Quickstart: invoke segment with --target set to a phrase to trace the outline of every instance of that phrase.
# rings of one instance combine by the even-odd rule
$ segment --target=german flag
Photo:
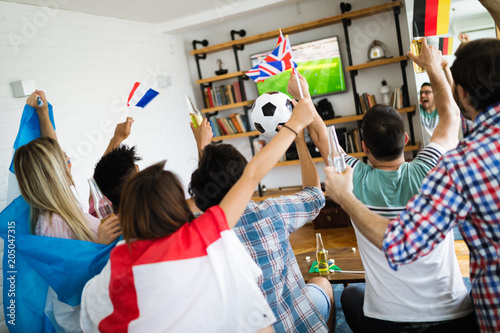
[[[450,6],[451,0],[415,0],[414,5],[413,20],[419,32],[413,31],[414,37],[432,36],[445,34],[448,33],[449,24]]]
[[[440,38],[439,39],[439,50],[442,51],[442,55],[450,55],[452,54],[453,46],[453,37],[442,37]]]

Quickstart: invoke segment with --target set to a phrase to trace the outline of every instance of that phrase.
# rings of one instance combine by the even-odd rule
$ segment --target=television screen
[[[308,80],[310,96],[317,96],[342,92],[346,91],[345,77],[340,54],[338,36],[331,37],[295,45],[292,45],[292,52],[294,59],[297,64],[299,72]],[[279,91],[287,94],[287,86],[290,75],[290,70],[284,72],[257,83],[257,88],[259,95],[272,91]],[[251,55],[251,64],[253,68],[264,59],[272,50],[267,52]]]

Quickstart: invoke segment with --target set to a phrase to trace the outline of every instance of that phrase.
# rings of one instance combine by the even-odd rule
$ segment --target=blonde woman
[[[56,135],[49,118],[49,112],[47,100],[43,91],[35,91],[27,100],[27,104],[35,109],[39,117],[41,137],[17,149],[14,158],[14,169],[21,193],[31,207],[31,230],[35,235],[90,241],[105,244],[111,244],[121,233],[118,217],[113,217],[108,219],[103,223],[89,214],[83,211],[71,188],[73,183],[66,156],[58,144]],[[43,106],[39,108],[37,100],[40,96],[43,102]]]

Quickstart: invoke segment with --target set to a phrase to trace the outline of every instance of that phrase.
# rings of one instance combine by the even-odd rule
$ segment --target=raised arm
[[[316,112],[310,98],[304,98],[295,107],[290,119],[274,138],[258,153],[253,157],[247,165],[241,177],[221,201],[220,206],[225,213],[228,224],[231,229],[235,226],[248,203],[258,184],[262,179],[275,165],[288,148],[299,132],[312,121],[313,115]]]
[[[488,11],[494,20],[497,27],[500,27],[500,2],[496,0],[479,0],[479,1]]]
[[[326,126],[322,119],[317,112],[315,112],[313,120],[307,127],[309,133],[315,145],[319,150],[321,154],[326,165],[328,165],[328,153],[329,155],[328,136]],[[295,99],[300,100],[300,96],[297,79],[294,73],[295,72],[291,72],[289,81],[287,89],[289,94]],[[305,78],[297,71],[297,74],[299,78],[304,96],[305,97],[310,98],[309,89],[308,84]]]
[[[447,61],[444,57],[443,59],[442,57],[441,66],[445,75],[446,79],[453,91],[454,87],[454,81],[449,66],[448,59]]]
[[[314,187],[321,188],[320,181],[316,168],[311,156],[307,145],[305,139],[304,131],[298,131],[299,135],[296,137],[295,142],[297,150],[300,163],[301,172],[302,180],[302,184],[303,188],[312,186]]]
[[[436,106],[439,117],[439,122],[434,131],[430,141],[440,144],[446,151],[454,148],[458,145],[458,140],[460,121],[460,111],[453,97],[451,87],[447,81],[444,73],[441,69],[441,52],[432,46],[427,45],[426,39],[422,38],[422,50],[419,56],[415,56],[409,51],[407,56],[421,67],[427,71],[431,84],[436,102]]]
[[[57,141],[56,133],[54,129],[50,120],[49,114],[49,110],[47,100],[44,91],[35,90],[35,92],[30,95],[25,103],[27,104],[35,109],[38,115],[40,126],[40,132],[42,137],[44,136],[49,137]],[[37,100],[40,97],[43,102],[43,106],[39,108]]]
[[[131,127],[134,121],[132,117],[127,117],[125,122],[117,124],[114,134],[110,141],[110,142],[103,155],[103,156],[106,155],[114,149],[116,148],[130,135],[131,131]]]
[[[193,133],[197,146],[199,159],[201,159],[203,150],[207,145],[211,143],[211,139],[213,138],[213,132],[210,124],[207,119],[208,118],[203,118],[202,123],[196,128],[192,122],[190,124],[191,129]]]

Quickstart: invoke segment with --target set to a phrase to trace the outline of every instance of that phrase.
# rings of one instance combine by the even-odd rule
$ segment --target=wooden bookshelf
[[[252,105],[254,101],[252,100],[248,101],[245,101],[237,103],[223,105],[210,108],[206,108],[201,110],[202,113],[211,113],[224,110],[235,108]]]
[[[326,18],[313,21],[306,23],[283,28],[281,30],[284,35],[289,34],[289,35],[300,32],[322,27],[342,22],[343,19],[352,19],[361,18],[388,11],[392,11],[394,7],[401,7],[402,5],[401,1],[397,0],[388,3],[370,7]],[[246,45],[277,38],[279,35],[279,30],[274,30],[272,31],[243,38],[191,51],[190,55],[203,54],[207,54],[229,49],[236,45]]]
[[[283,162],[278,162],[275,166],[275,167],[279,167],[292,165],[296,165],[300,163],[301,162],[297,159],[298,160],[291,160]],[[407,152],[412,151],[416,151],[420,150],[420,142],[416,142],[416,144],[414,145],[409,145],[405,146],[404,151]],[[347,155],[349,155],[356,158],[362,158],[366,156],[366,154],[362,152],[357,152],[355,153],[351,153]],[[316,157],[318,158],[313,158],[313,162],[315,163],[319,163],[324,161],[322,157]]]
[[[354,121],[358,121],[363,119],[364,115],[352,115],[348,116],[344,116],[337,118],[326,120],[324,122],[327,126],[330,125],[345,123]],[[402,114],[411,112],[415,111],[415,105],[407,107],[401,109],[397,109],[398,112]]]
[[[404,56],[395,57],[378,60],[372,61],[370,62],[357,65],[344,67],[346,71],[352,71],[369,68],[381,66],[388,64],[395,63],[408,60],[408,56],[404,55]]]
[[[256,136],[260,135],[260,132],[256,131],[249,131],[251,132],[240,133],[228,135],[226,135],[214,137],[210,140],[213,142],[231,139],[239,138],[243,137]]]
[[[204,79],[198,80],[197,79],[196,84],[203,84],[207,83],[220,81],[228,79],[240,77],[245,75],[245,72],[243,71],[239,71],[237,72],[229,73],[222,75],[212,77]]]

